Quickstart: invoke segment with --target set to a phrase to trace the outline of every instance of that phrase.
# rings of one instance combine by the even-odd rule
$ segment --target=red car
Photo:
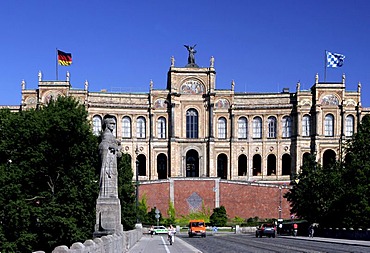
[[[256,237],[259,237],[266,236],[275,238],[276,236],[276,226],[274,224],[268,223],[264,223],[266,224],[263,224],[258,227],[257,228],[256,233]]]

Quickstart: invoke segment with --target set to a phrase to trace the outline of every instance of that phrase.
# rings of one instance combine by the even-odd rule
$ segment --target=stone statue
[[[188,60],[188,65],[187,63],[186,67],[198,67],[195,63],[195,56],[194,56],[197,51],[194,49],[196,45],[196,43],[194,46],[184,45],[187,49],[189,53]]]
[[[88,86],[89,86],[88,80],[85,80],[84,86],[84,90],[87,91],[88,90]]]
[[[24,82],[26,81],[22,80],[21,85],[22,90],[26,89],[25,88],[26,83]]]
[[[171,56],[171,67],[174,67],[175,65],[175,60],[174,56]]]
[[[66,73],[66,81],[69,82],[70,80],[70,74],[68,70]]]
[[[210,67],[214,68],[212,67],[214,67],[214,58],[215,57],[211,56],[210,61]]]
[[[99,151],[101,159],[100,187],[100,192],[99,197],[108,198],[114,197],[118,197],[118,183],[117,178],[118,174],[117,169],[117,157],[121,157],[120,142],[114,137],[113,132],[115,128],[115,122],[113,118],[106,118],[103,125],[105,128],[102,134],[102,140],[99,146]]]
[[[39,82],[42,81],[42,73],[40,70],[38,73],[38,80]]]

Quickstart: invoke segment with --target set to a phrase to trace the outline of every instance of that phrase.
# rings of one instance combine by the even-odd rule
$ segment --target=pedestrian
[[[313,238],[314,232],[314,228],[313,224],[310,224],[309,229],[309,237]]]
[[[150,228],[149,232],[150,232],[152,238],[154,234],[154,228],[153,224]]]
[[[293,225],[293,235],[296,236],[297,236],[298,229],[298,225],[299,224],[295,223]]]

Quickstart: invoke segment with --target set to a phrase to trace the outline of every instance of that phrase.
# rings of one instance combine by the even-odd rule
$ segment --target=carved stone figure
[[[117,157],[121,157],[120,142],[116,140],[113,134],[113,130],[115,129],[115,122],[113,118],[104,118],[104,124],[105,128],[102,134],[102,140],[99,146],[99,150],[102,163],[101,165],[100,182],[100,192],[99,197],[105,197],[109,198],[114,197],[118,197],[117,183]]]
[[[175,65],[175,60],[174,56],[171,56],[171,67],[174,67]]]
[[[87,91],[88,90],[88,86],[89,86],[88,80],[85,80],[84,86],[84,90]]]
[[[195,63],[195,53],[198,52],[194,49],[196,45],[196,43],[194,46],[184,45],[187,49],[189,53],[188,58],[188,65],[187,63],[186,67],[198,67]]]

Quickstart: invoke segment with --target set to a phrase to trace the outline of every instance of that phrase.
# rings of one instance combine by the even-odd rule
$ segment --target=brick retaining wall
[[[278,218],[279,213],[280,195],[282,208],[281,213],[281,218],[290,219],[290,203],[283,197],[285,193],[289,191],[290,186],[283,184],[256,183],[251,182],[220,180],[219,178],[171,178],[167,180],[141,182],[140,186],[140,199],[144,196],[147,198],[147,203],[149,208],[157,207],[165,217],[166,216],[170,200],[173,202],[177,216],[186,215],[193,211],[200,211],[202,203],[212,211],[214,207],[224,206],[230,218],[237,216],[244,218],[256,217],[265,218]]]

